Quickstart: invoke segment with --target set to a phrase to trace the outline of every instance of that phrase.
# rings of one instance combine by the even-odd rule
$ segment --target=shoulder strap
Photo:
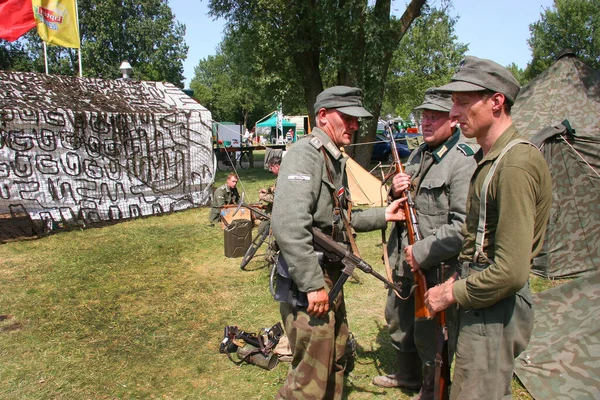
[[[481,191],[480,196],[479,219],[476,237],[475,246],[476,251],[473,256],[473,262],[476,263],[479,256],[481,255],[487,262],[491,262],[485,254],[483,248],[483,244],[485,236],[486,212],[486,205],[487,193],[490,183],[501,160],[504,156],[511,148],[520,143],[527,144],[535,147],[533,144],[526,140],[522,139],[514,139],[506,146],[495,160],[485,178]]]
[[[334,216],[339,216],[342,220],[344,224],[346,231],[346,235],[349,241],[353,252],[356,256],[360,257],[360,253],[353,236],[352,231],[347,218],[345,216],[340,206],[338,199],[333,190],[332,189],[331,194],[333,200],[334,208]],[[328,162],[328,157],[324,148],[322,146],[321,148],[324,158],[325,165],[329,181],[335,189],[335,186],[331,172]],[[332,224],[332,237],[335,238],[335,231],[336,227],[335,224]],[[348,214],[352,213],[351,212],[351,203],[352,202],[348,201]]]

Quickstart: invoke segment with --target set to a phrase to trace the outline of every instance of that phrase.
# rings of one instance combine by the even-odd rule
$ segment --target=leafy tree
[[[574,51],[582,61],[594,68],[600,68],[600,0],[554,0],[554,7],[546,9],[541,15],[541,20],[530,25],[531,36],[528,42],[533,54],[532,61],[525,70],[527,78],[532,79],[551,65],[562,50],[568,48]]]
[[[27,71],[33,68],[32,62],[28,56],[28,54],[22,41],[16,41],[12,43],[4,40],[0,40],[0,70],[8,70]]]
[[[102,1],[78,0],[83,72],[84,76],[111,78],[120,77],[118,68],[123,60],[128,60],[134,69],[133,77],[137,79],[157,81],[167,81],[183,88],[183,64],[188,48],[183,39],[185,34],[185,26],[175,21],[167,0],[106,0]],[[41,40],[34,29],[18,42],[30,62],[9,62],[2,65],[19,66],[13,69],[43,72],[45,68]],[[78,55],[76,50],[57,46],[48,46],[48,60],[50,73],[78,75]],[[0,45],[6,53],[10,47],[5,42]],[[15,59],[15,53],[8,58]]]
[[[514,62],[507,66],[506,67],[522,86],[526,85],[530,80],[526,75],[524,70],[520,68],[519,68]]]
[[[432,9],[425,5],[423,9],[423,15],[415,20],[406,34],[402,39],[391,63],[388,75],[382,115],[398,115],[405,119],[409,117],[413,109],[421,103],[426,89],[432,87],[440,86],[450,81],[457,65],[464,56],[468,46],[458,42],[454,30],[456,20],[449,16],[446,9]]]
[[[229,29],[226,33],[215,56],[210,56],[206,59],[201,60],[195,70],[195,75],[191,82],[190,86],[194,91],[194,96],[197,100],[210,109],[215,120],[237,122],[249,127],[254,125],[257,120],[277,108],[280,101],[284,101],[286,105],[285,110],[288,114],[292,112],[293,107],[286,106],[292,103],[294,95],[290,84],[284,84],[286,73],[282,64],[278,74],[272,73],[265,73],[262,63],[263,59],[260,54],[261,49],[253,36]]]
[[[326,86],[337,84],[359,86],[364,90],[365,104],[375,116],[366,135],[360,138],[361,141],[372,141],[375,135],[377,118],[380,114],[388,68],[395,49],[415,18],[419,16],[425,0],[411,0],[401,18],[392,15],[392,0],[347,0],[338,2],[305,0],[291,2],[283,0],[210,0],[209,7],[213,16],[224,18],[232,30],[252,36],[261,49],[260,56],[263,62],[263,76],[272,77],[279,76],[278,71],[292,71],[284,66],[291,61],[295,67],[298,84],[303,93],[305,108],[309,114],[313,114],[312,107],[318,94]],[[364,164],[370,159],[371,146],[360,146],[366,149],[364,153],[355,155],[358,161]]]

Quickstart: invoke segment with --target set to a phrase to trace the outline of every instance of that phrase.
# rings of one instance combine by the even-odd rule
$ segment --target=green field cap
[[[425,93],[425,98],[422,104],[414,108],[419,111],[421,109],[446,112],[450,112],[453,105],[450,92],[440,92],[435,88],[428,88]]]
[[[322,91],[317,97],[314,109],[316,114],[321,108],[330,109],[336,109],[345,114],[356,117],[368,118],[372,118],[372,114],[362,107],[362,90],[356,87],[340,86],[333,86]]]
[[[446,92],[467,92],[489,90],[503,94],[510,103],[513,104],[520,89],[519,83],[507,69],[493,61],[472,56],[466,56],[460,63],[458,69],[451,78],[452,82],[437,89]]]

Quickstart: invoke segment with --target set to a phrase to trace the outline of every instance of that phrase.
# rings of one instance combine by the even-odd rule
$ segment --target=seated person
[[[213,196],[213,200],[209,217],[210,226],[214,226],[214,224],[220,222],[221,218],[221,207],[228,204],[238,204],[240,197],[236,187],[238,180],[238,176],[234,173],[230,173],[225,184],[216,189]]]
[[[267,189],[260,189],[258,193],[259,193],[259,199],[267,203],[267,207],[266,212],[270,214],[271,213],[274,197],[275,187],[275,183],[273,186]],[[277,156],[273,156],[275,157],[270,158],[268,162],[268,167],[270,172],[277,176],[279,171],[279,169],[281,162],[281,157]]]

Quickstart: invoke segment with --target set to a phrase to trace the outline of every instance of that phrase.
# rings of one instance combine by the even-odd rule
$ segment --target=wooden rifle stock
[[[448,333],[446,319],[446,313],[445,310],[437,313],[436,342],[435,373],[434,394],[434,400],[448,400],[449,396],[450,372],[449,358],[448,341]]]
[[[436,335],[435,377],[434,384],[434,400],[449,400],[450,372],[450,366],[448,342],[449,338],[446,316],[446,311],[442,310],[437,314]],[[445,272],[445,265],[440,265],[438,278],[438,282],[442,283],[446,281]]]
[[[412,245],[416,242],[422,239],[419,228],[413,201],[410,191],[410,189],[406,189],[403,197],[407,198],[403,205],[406,218],[406,226],[409,245]],[[424,304],[424,295],[427,290],[426,278],[420,269],[413,273],[413,277],[415,282],[414,296],[415,302],[415,319],[430,319],[433,318]],[[391,121],[386,124],[386,130],[390,138],[391,153],[393,157],[393,170],[386,176],[384,181],[387,181],[391,176],[404,172],[391,127]],[[396,226],[398,241],[399,250],[401,246],[401,232],[398,222]]]

